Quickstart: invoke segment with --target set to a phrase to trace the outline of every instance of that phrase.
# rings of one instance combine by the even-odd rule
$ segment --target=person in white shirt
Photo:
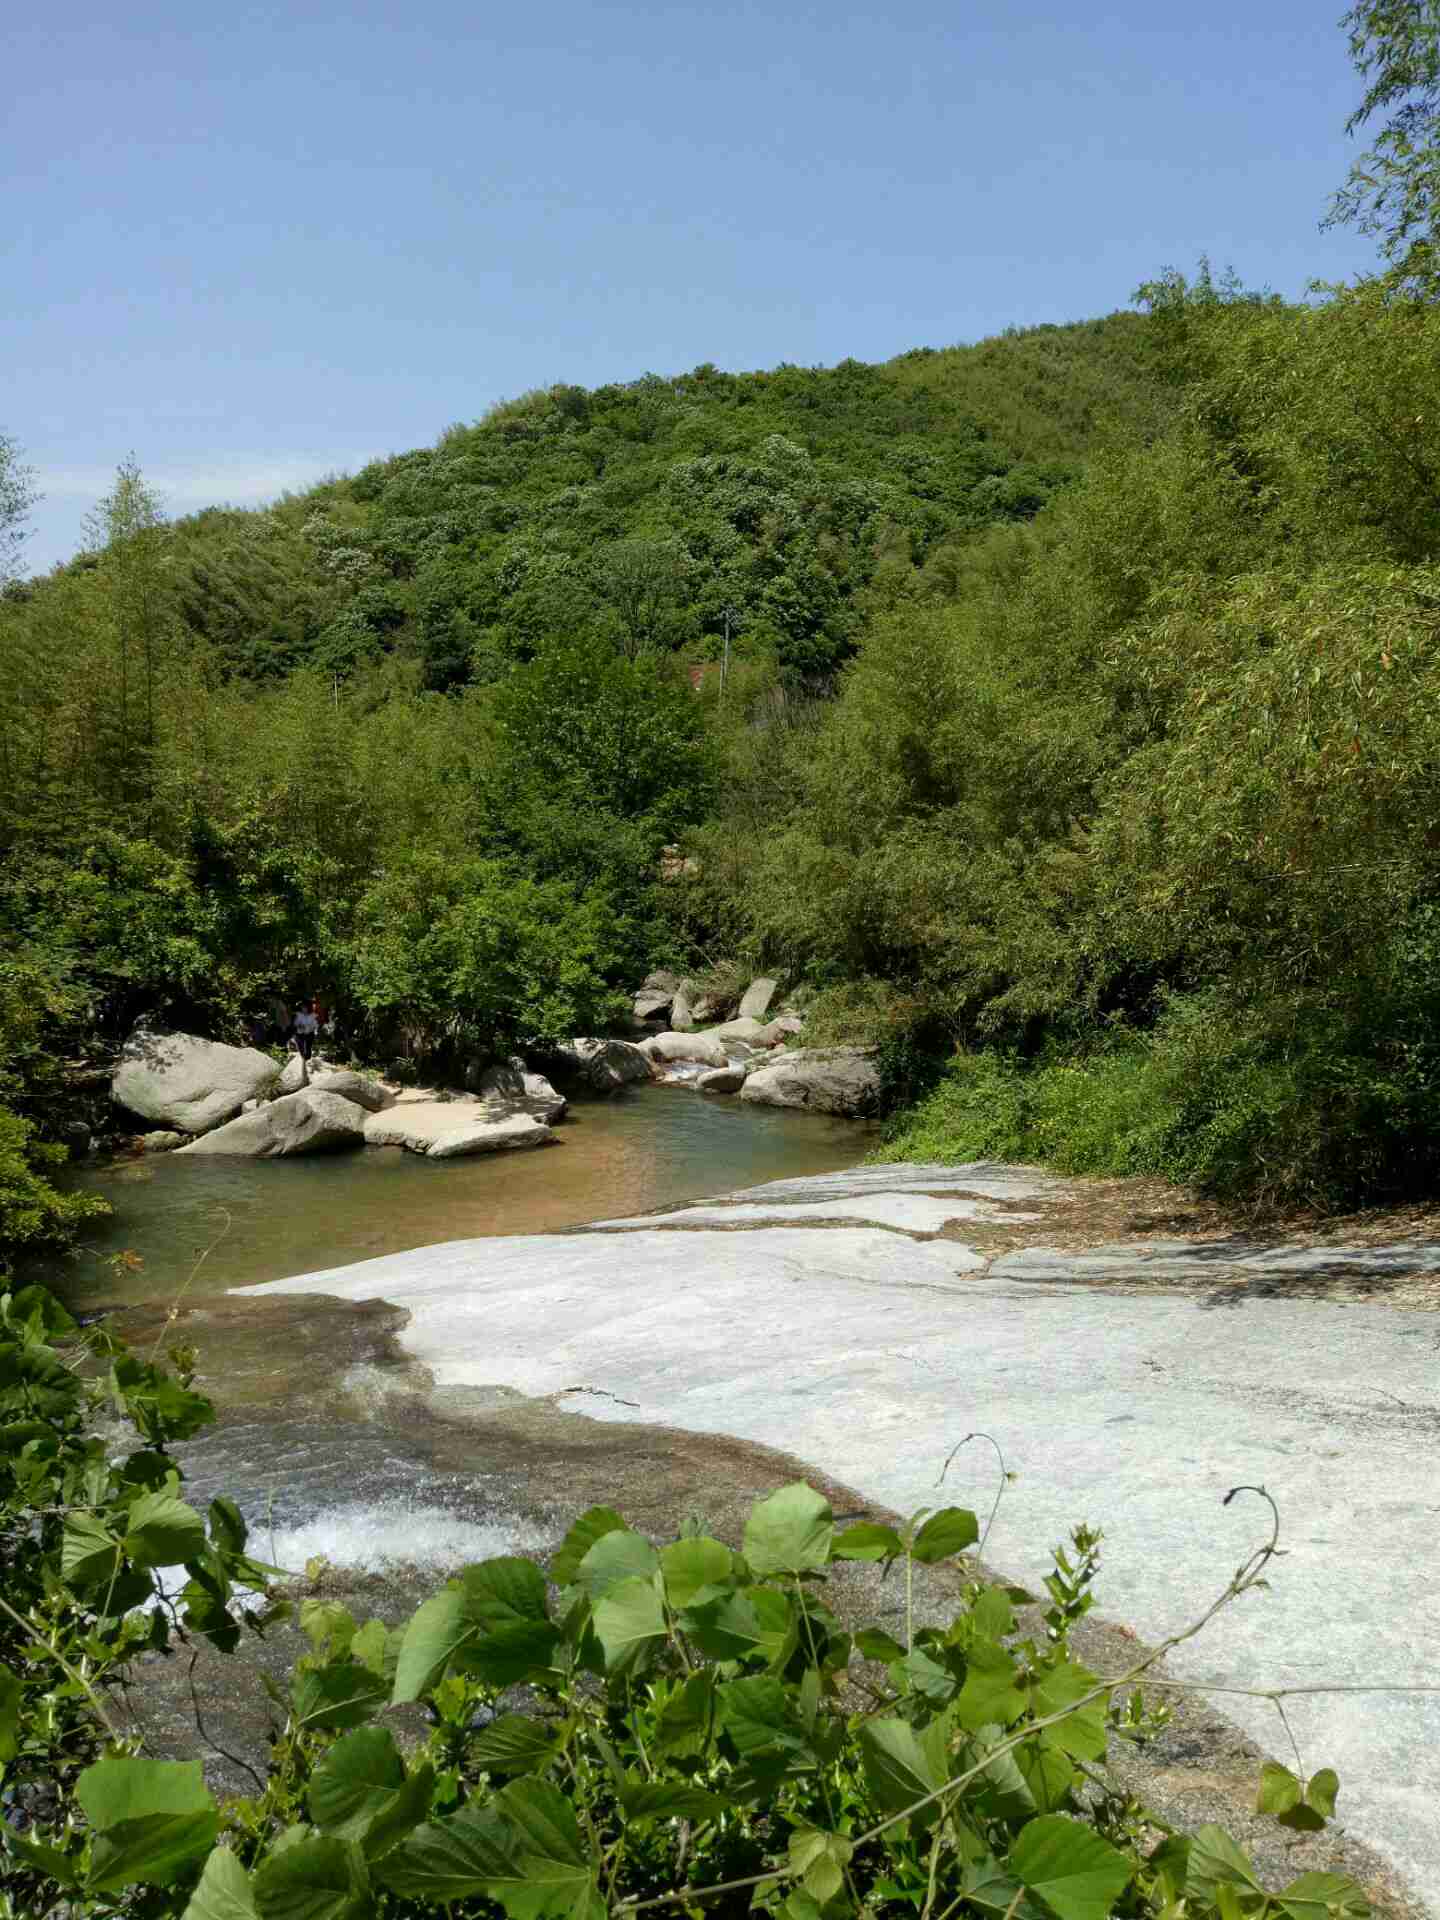
[[[319,1023],[314,1000],[306,1000],[294,1016],[293,1029],[297,1052],[308,1062],[314,1050]]]

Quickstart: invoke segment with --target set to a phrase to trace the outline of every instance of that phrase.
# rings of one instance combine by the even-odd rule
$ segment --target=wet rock
[[[763,1022],[778,989],[778,983],[774,978],[760,977],[751,982],[740,1002],[738,1010],[739,1017]]]
[[[651,1073],[651,1062],[639,1045],[614,1038],[577,1037],[556,1048],[556,1056],[563,1069],[581,1079],[592,1091],[603,1094],[613,1093],[624,1085],[649,1080]]]
[[[365,1110],[336,1094],[308,1089],[273,1100],[178,1149],[181,1154],[231,1155],[256,1158],[281,1157],[360,1146],[364,1139]]]
[[[382,1111],[388,1103],[389,1096],[378,1082],[352,1070],[344,1069],[327,1069],[313,1075],[309,1083],[312,1091],[332,1093],[352,1102],[371,1113]]]
[[[757,1069],[748,1077],[741,1096],[745,1101],[781,1107],[798,1108],[850,1117],[866,1117],[878,1111],[880,1080],[875,1049],[830,1048],[826,1049],[798,1049]]]
[[[716,1068],[724,1068],[729,1062],[723,1043],[711,1034],[660,1032],[642,1043],[640,1050],[653,1062],[693,1061]]]
[[[702,1092],[720,1095],[736,1094],[743,1088],[747,1076],[744,1068],[739,1066],[728,1066],[701,1074],[697,1085]]]
[[[547,1125],[527,1114],[514,1114],[502,1119],[466,1123],[433,1139],[425,1149],[428,1158],[442,1159],[491,1152],[543,1146],[553,1141],[554,1135]]]
[[[201,1134],[239,1114],[246,1101],[269,1094],[279,1077],[279,1069],[268,1055],[256,1049],[233,1047],[184,1033],[160,1034],[138,1026],[126,1044],[111,1084],[111,1100],[134,1114],[190,1134]]]
[[[155,1130],[139,1136],[140,1143],[145,1153],[156,1153],[170,1151],[183,1147],[190,1136],[178,1131],[170,1130]]]

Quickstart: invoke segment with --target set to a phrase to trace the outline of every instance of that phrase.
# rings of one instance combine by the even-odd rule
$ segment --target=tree
[[[132,788],[137,770],[147,799],[153,799],[153,765],[156,743],[156,684],[172,622],[166,602],[163,545],[168,528],[160,497],[147,485],[133,452],[118,467],[114,487],[87,519],[86,532],[92,549],[103,555],[102,576],[107,587],[118,663],[118,768],[123,787]]]
[[[1440,290],[1440,74],[1440,0],[1363,0],[1344,16],[1352,59],[1367,89],[1345,128],[1351,135],[1381,112],[1390,115],[1371,148],[1353,164],[1346,185],[1335,195],[1325,226],[1350,225],[1378,238],[1389,265],[1388,280],[1396,289],[1432,299]]]
[[[15,576],[20,553],[30,534],[26,522],[39,496],[34,484],[33,470],[22,463],[17,442],[0,432],[0,587]]]

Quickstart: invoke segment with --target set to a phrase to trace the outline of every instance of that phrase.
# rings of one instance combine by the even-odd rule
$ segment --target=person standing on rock
[[[302,1059],[308,1062],[313,1054],[319,1023],[314,1000],[305,1001],[294,1016],[293,1028],[296,1048]]]

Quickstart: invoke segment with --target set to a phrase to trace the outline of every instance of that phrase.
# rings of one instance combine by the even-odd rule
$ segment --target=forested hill
[[[214,647],[218,668],[250,677],[275,677],[306,663],[343,676],[386,652],[416,659],[429,689],[493,680],[552,641],[600,628],[629,650],[654,643],[701,659],[716,653],[727,618],[748,652],[775,656],[789,676],[824,677],[852,650],[864,620],[864,590],[885,570],[943,569],[966,534],[990,522],[1029,518],[1073,478],[1095,441],[1148,429],[1157,393],[1144,365],[1144,319],[1123,313],[1095,322],[1017,332],[976,346],[911,352],[890,363],[727,375],[712,366],[595,390],[556,386],[495,407],[478,425],[450,427],[434,447],[397,455],[258,512],[211,509],[174,525],[166,568],[186,627]]]

